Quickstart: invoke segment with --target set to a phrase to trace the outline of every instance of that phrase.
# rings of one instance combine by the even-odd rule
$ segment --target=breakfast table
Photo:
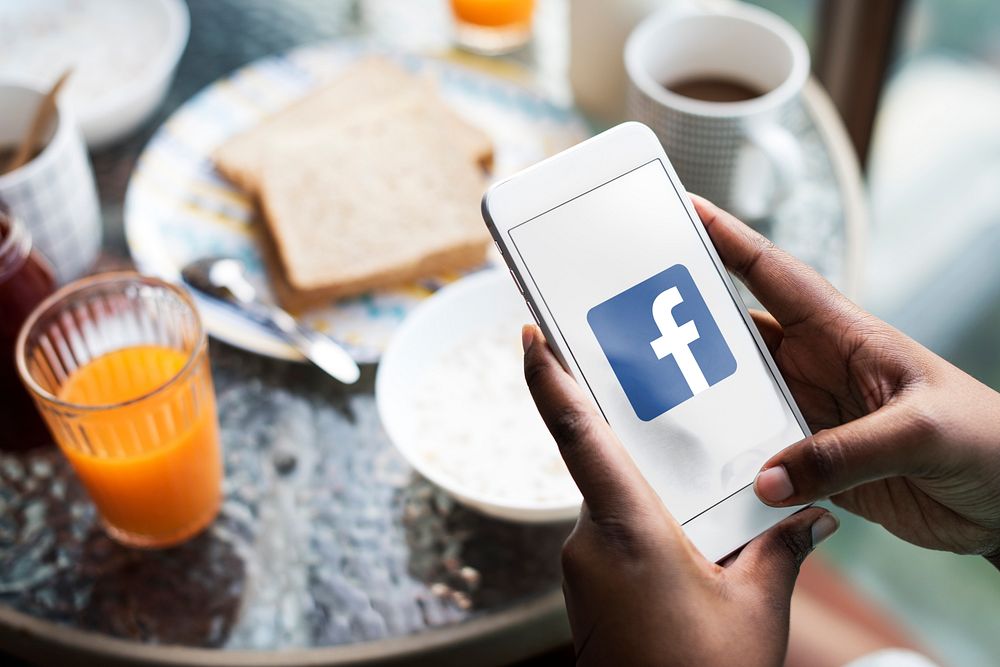
[[[520,660],[565,644],[570,639],[560,587],[559,549],[572,524],[519,524],[493,519],[466,508],[414,472],[394,448],[382,428],[374,399],[375,364],[364,364],[360,383],[345,388],[310,366],[259,356],[213,339],[210,350],[224,451],[225,499],[219,517],[208,531],[184,545],[163,551],[132,551],[108,539],[72,470],[55,448],[21,454],[0,454],[0,648],[14,655],[44,664],[249,665],[395,664],[407,661],[435,664],[500,664]],[[398,50],[433,54],[510,79],[568,108],[572,100],[566,76],[567,1],[540,1],[533,44],[510,57],[487,59],[451,50],[447,3],[427,1],[190,0],[191,37],[166,102],[153,119],[129,139],[92,154],[104,217],[104,247],[99,270],[131,267],[122,218],[126,188],[141,151],[159,125],[196,92],[234,69],[262,57],[320,41],[366,39]],[[791,128],[806,150],[808,175],[797,196],[760,226],[779,244],[809,262],[847,293],[857,295],[867,218],[859,170],[839,120],[819,84],[809,82]]]

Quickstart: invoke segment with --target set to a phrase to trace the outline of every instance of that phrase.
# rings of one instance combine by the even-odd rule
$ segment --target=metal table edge
[[[335,646],[280,650],[232,650],[144,644],[138,642],[95,634],[32,617],[0,605],[0,646],[11,654],[27,660],[40,660],[46,664],[175,666],[248,667],[315,667],[320,665],[465,664],[499,664],[544,652],[569,641],[570,635],[561,590],[554,590],[529,602],[452,626],[423,632],[404,637]]]

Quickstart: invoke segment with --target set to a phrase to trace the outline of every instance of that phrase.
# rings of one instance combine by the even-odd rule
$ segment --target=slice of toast
[[[283,157],[266,162],[261,173],[258,194],[267,229],[282,276],[275,283],[280,301],[288,308],[299,309],[376,289],[483,263],[490,238],[479,216],[480,198],[487,185],[481,169],[455,143],[435,104],[416,98],[399,106],[397,116],[355,124],[349,132],[326,132],[312,138],[307,145],[284,145]]]
[[[268,163],[283,155],[297,150],[296,146],[309,145],[318,139],[317,134],[337,133],[344,134],[352,132],[355,126],[381,122],[399,122],[399,108],[418,103],[437,112],[427,116],[426,121],[448,134],[450,149],[463,154],[472,162],[487,168],[492,164],[492,144],[488,135],[461,119],[438,95],[433,83],[412,75],[384,58],[370,57],[361,60],[351,66],[336,79],[248,130],[229,139],[214,151],[212,158],[219,171],[229,180],[249,194],[257,194],[263,171]]]

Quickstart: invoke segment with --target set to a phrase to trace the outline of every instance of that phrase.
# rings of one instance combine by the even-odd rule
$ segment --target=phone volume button
[[[510,274],[514,282],[522,296],[525,295],[525,291],[520,281],[512,269],[509,269]]]
[[[540,321],[538,316],[531,302],[526,299],[524,299],[530,313],[536,324],[540,326]]]

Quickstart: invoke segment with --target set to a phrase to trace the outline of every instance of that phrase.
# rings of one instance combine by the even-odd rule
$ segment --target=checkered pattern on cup
[[[41,153],[22,167],[0,176],[0,199],[25,225],[32,237],[34,244],[52,265],[60,282],[67,282],[84,274],[93,266],[100,249],[102,233],[100,211],[94,177],[83,140],[71,112],[60,103],[54,127]],[[0,84],[0,147],[16,147],[27,132],[36,108],[43,98],[43,93],[28,86],[15,84]]]
[[[752,219],[766,217],[785,199],[801,176],[802,156],[796,140],[783,126],[809,74],[809,53],[802,39],[792,27],[769,12],[751,7],[734,7],[718,14],[670,7],[651,16],[638,26],[626,43],[625,60],[629,83],[626,101],[627,117],[645,123],[656,133],[685,187],[744,217]],[[735,80],[763,92],[759,97],[737,102],[712,102],[685,97],[668,89],[664,84],[700,78]]]

